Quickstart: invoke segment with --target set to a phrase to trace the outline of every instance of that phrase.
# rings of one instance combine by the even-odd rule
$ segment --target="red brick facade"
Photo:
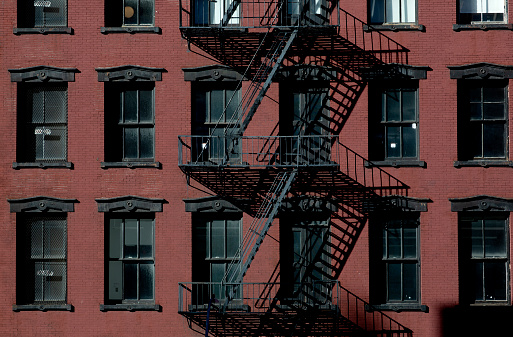
[[[178,136],[191,134],[191,82],[185,81],[182,69],[216,64],[207,55],[181,37],[179,29],[179,1],[155,0],[155,25],[161,28],[161,33],[100,33],[104,24],[104,1],[68,1],[68,27],[73,28],[73,34],[13,34],[13,28],[17,27],[17,1],[11,0],[0,3],[0,145],[0,202],[0,218],[3,225],[0,230],[0,333],[4,336],[193,336],[199,334],[190,329],[185,318],[178,314],[178,282],[191,282],[192,242],[191,213],[186,212],[183,200],[207,196],[200,184],[187,185],[186,178],[178,166]],[[457,160],[457,79],[451,79],[449,67],[484,62],[513,67],[513,42],[511,29],[452,30],[456,20],[456,4],[452,1],[418,1],[418,22],[425,30],[382,32],[408,49],[408,65],[429,67],[427,78],[419,80],[419,160],[425,161],[426,167],[387,167],[383,169],[410,187],[408,196],[428,200],[427,211],[420,214],[420,303],[429,307],[429,312],[385,312],[413,332],[413,336],[458,336],[462,324],[475,326],[475,330],[466,328],[465,332],[484,331],[492,336],[497,317],[503,318],[512,313],[509,305],[475,309],[459,306],[458,212],[452,212],[449,199],[485,195],[506,199],[513,198],[512,167],[454,167]],[[99,212],[96,199],[129,196],[165,200],[163,211],[155,213],[155,303],[161,306],[161,311],[99,311],[105,297],[105,213]],[[67,302],[74,307],[71,311],[13,311],[17,296],[16,280],[17,260],[17,213],[11,212],[8,200],[29,198],[37,196],[77,200],[67,218]],[[13,168],[17,151],[17,82],[11,82],[9,70],[41,65],[62,68],[76,68],[75,80],[68,83],[68,160],[73,168]],[[163,68],[162,81],[155,81],[155,159],[162,167],[103,168],[105,127],[104,120],[105,84],[98,81],[97,69],[123,65]],[[339,278],[343,286],[364,300],[369,302],[369,238],[366,226]],[[341,142],[366,159],[369,151],[368,130],[369,101],[367,88],[359,99],[340,135]],[[279,120],[279,87],[273,83],[246,133],[252,135],[270,135]],[[265,283],[279,259],[278,243],[271,240],[265,240],[245,280]],[[340,7],[367,22],[367,1],[342,1]],[[513,5],[507,0],[508,23],[513,21]],[[512,276],[508,276],[508,301],[511,305]],[[269,235],[279,237],[278,220]],[[244,228],[251,222],[251,216],[244,214]],[[513,153],[512,143],[508,142],[508,153]],[[508,111],[510,121],[513,109],[510,103]]]

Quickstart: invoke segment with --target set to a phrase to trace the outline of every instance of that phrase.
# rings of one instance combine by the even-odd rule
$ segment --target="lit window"
[[[505,0],[459,0],[458,13],[458,24],[466,24],[488,22],[504,22],[506,18],[505,13]]]
[[[387,24],[410,23],[415,23],[417,20],[416,16],[417,10],[417,0],[370,0],[369,16],[371,24]]]
[[[371,160],[395,160],[414,159],[418,158],[419,119],[418,114],[418,81],[410,81],[408,82],[393,83],[381,82],[372,85],[370,93],[370,114],[369,118],[370,126],[369,131],[370,135],[369,150]]]

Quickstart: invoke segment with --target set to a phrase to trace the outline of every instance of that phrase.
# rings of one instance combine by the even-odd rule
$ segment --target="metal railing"
[[[316,309],[330,310],[334,313],[338,314],[341,319],[349,320],[357,331],[361,329],[371,332],[376,336],[412,337],[412,331],[397,321],[382,312],[375,310],[367,310],[373,306],[340,285],[339,281],[312,281],[308,287],[296,287],[292,284],[283,284],[283,288],[292,289],[297,288],[304,289],[302,293],[288,296],[282,291],[278,292],[282,284],[276,283],[271,286],[267,283],[246,283],[238,284],[238,298],[231,301],[225,313],[227,314],[234,313],[248,315],[263,315],[289,308],[290,315],[309,313],[303,310]],[[211,303],[211,311],[220,312],[226,299],[225,294],[233,285],[216,282],[188,282],[179,284],[179,291],[178,312],[190,316],[194,314],[207,314],[209,300]],[[266,289],[273,289],[273,291],[263,291]]]
[[[338,1],[332,0],[241,0],[225,27],[247,29],[296,27],[300,26],[317,27],[338,26],[340,22],[340,17]],[[232,2],[228,0],[180,0],[180,28],[199,28],[222,27],[221,23]]]
[[[342,9],[340,9],[341,22],[339,35],[348,41],[349,41],[361,49],[371,54],[383,63],[391,63],[408,64],[408,49],[379,31],[372,29],[372,26],[367,24],[353,15]]]
[[[220,136],[179,136],[179,166],[184,170],[218,168],[222,167],[245,168],[295,168],[300,170],[311,169],[337,169],[360,185],[371,188],[380,196],[392,194],[403,195],[406,191],[407,185],[373,164],[341,143],[337,135],[307,136],[299,136],[244,136],[240,137]],[[229,142],[233,142],[234,146],[228,146]],[[391,187],[396,189],[391,192]]]

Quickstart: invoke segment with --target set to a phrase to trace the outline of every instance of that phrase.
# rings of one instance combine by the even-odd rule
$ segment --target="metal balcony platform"
[[[410,337],[413,333],[407,328],[383,313],[378,311],[366,311],[369,304],[364,301],[344,288],[336,281],[324,281],[316,284],[310,289],[318,289],[323,291],[303,298],[297,297],[294,302],[310,302],[304,306],[290,306],[290,298],[285,299],[276,293],[266,293],[265,289],[280,289],[280,284],[252,283],[241,283],[239,298],[233,300],[226,312],[221,312],[223,298],[211,300],[214,293],[218,298],[226,286],[219,283],[199,282],[179,283],[179,314],[186,318],[191,328],[196,328],[203,332],[208,328],[209,335],[226,337],[255,336],[382,336]]]
[[[255,214],[277,175],[285,170],[297,170],[297,176],[290,189],[290,195],[310,195],[336,199],[361,212],[368,213],[379,201],[380,197],[391,195],[407,195],[408,186],[378,167],[374,167],[366,160],[340,143],[337,136],[312,136],[238,137],[179,136],[179,167],[186,175],[209,189],[216,194],[233,201],[251,215]],[[237,143],[233,146],[226,145],[233,141]],[[225,153],[230,147],[232,153]]]

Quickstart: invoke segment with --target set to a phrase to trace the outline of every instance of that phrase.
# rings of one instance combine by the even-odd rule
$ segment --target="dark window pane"
[[[402,257],[401,246],[401,229],[399,228],[389,228],[387,232],[388,243],[387,248],[388,246],[388,258],[400,258]]]
[[[484,115],[483,118],[486,119],[504,119],[505,111],[505,107],[503,103],[484,103],[483,106],[484,111]]]
[[[43,258],[43,220],[33,220],[29,222],[30,229],[31,251],[31,258]]]
[[[44,123],[44,109],[45,97],[45,93],[44,89],[40,88],[35,88],[32,90],[30,90],[29,99],[32,98],[32,107],[31,111],[32,115],[31,122],[34,123]],[[31,95],[33,97],[30,97],[30,93]]]
[[[501,157],[501,158],[505,156],[505,129],[504,131],[505,125],[503,124],[483,124],[483,156],[486,157]]]
[[[466,129],[462,130],[466,135],[466,141],[464,146],[468,153],[471,159],[475,158],[479,158],[483,156],[482,149],[482,123],[471,123],[466,126]]]
[[[483,101],[486,102],[504,102],[505,98],[505,91],[504,87],[494,87],[488,86],[483,88]]]
[[[153,6],[154,0],[140,0],[139,13],[139,24],[146,25],[153,24],[153,11],[154,13]]]
[[[400,102],[400,90],[398,89],[393,89],[386,91],[386,105],[387,117],[387,121],[400,121],[401,119]]]
[[[211,258],[225,258],[225,222],[222,220],[213,220],[211,224],[211,237],[212,247]]]
[[[124,116],[124,122],[134,122],[134,123],[138,122],[137,115],[137,91],[135,90],[131,90],[129,91],[125,91],[124,94],[123,108]]]
[[[123,286],[124,288],[124,300],[137,300],[137,287],[138,283],[137,279],[138,269],[138,264],[124,264],[124,278],[123,276],[124,282]]]
[[[301,102],[301,94],[296,92],[292,94],[293,98],[293,120],[296,121],[301,121],[303,117],[302,116],[303,114]]]
[[[138,24],[138,0],[125,0],[124,17],[124,23],[128,25],[134,25]]]
[[[125,128],[124,131],[124,156],[122,156],[126,159],[133,159],[138,158],[138,131],[140,131],[136,128]]]
[[[371,23],[378,24],[380,24],[384,22],[384,0],[371,0],[370,13],[370,19]]]
[[[506,232],[505,224],[505,220],[495,219],[485,219],[484,222],[484,233],[485,257],[507,257]]]
[[[417,264],[403,264],[403,300],[408,301],[417,301]]]
[[[66,11],[66,0],[52,0],[50,7],[42,7],[44,18],[44,26],[48,27],[57,26],[66,26],[66,20],[67,16]]]
[[[153,90],[140,90],[139,93],[139,114],[140,122],[146,122],[153,123]]]
[[[470,120],[480,120],[483,118],[482,111],[482,106],[481,102],[477,102],[479,103],[469,103],[469,106]]]
[[[474,263],[474,273],[472,276],[475,286],[475,301],[481,301],[485,299],[484,297],[483,288],[483,278],[484,274],[483,269],[483,263],[481,262],[477,262],[479,263]]]
[[[294,264],[299,263],[301,259],[301,252],[302,248],[301,241],[302,234],[301,236],[301,231],[295,230],[293,232],[293,249],[294,255],[293,260]]]
[[[227,236],[226,240],[227,250],[227,258],[234,258],[239,247],[240,235],[240,222],[237,220],[228,220],[227,223]]]
[[[121,257],[121,253],[122,231],[122,219],[110,219],[109,224],[109,258],[117,258]]]
[[[67,93],[66,88],[47,88],[45,92],[45,111],[44,111],[46,123],[66,123],[67,119]]]
[[[388,275],[387,279],[388,287],[388,301],[402,301],[401,294],[401,264],[388,264]]]
[[[66,229],[66,220],[48,219],[44,221],[44,234],[43,238],[44,252],[44,258],[61,259],[66,259],[66,244],[67,240]]]
[[[44,270],[40,271],[43,273],[43,301],[65,301],[66,297],[66,262],[45,262],[43,266]]]
[[[153,227],[154,229],[153,223],[153,219],[140,219],[140,225],[139,254],[140,258],[149,258],[153,257],[153,244],[154,238]]]
[[[143,159],[154,158],[154,129],[152,128],[141,128],[140,131],[140,158]]]
[[[417,156],[417,139],[416,141],[417,134],[416,125],[414,122],[413,124],[402,128],[403,137],[402,142],[403,146],[402,151],[403,151],[402,156],[412,158]]]
[[[387,130],[387,157],[390,158],[396,158],[400,157],[401,153],[400,134],[400,127],[387,127],[386,132]]]
[[[482,88],[480,87],[469,87],[468,90],[468,94],[469,102],[473,103],[473,102],[477,103],[481,103],[482,101]]]
[[[403,231],[403,257],[406,258],[416,258],[417,256],[417,229],[415,228],[404,228]]]
[[[402,114],[403,112],[402,120],[405,121],[410,121],[415,122],[416,120],[416,91],[410,90],[403,90],[402,93]]]
[[[225,105],[224,98],[224,90],[212,90],[210,94],[210,120],[208,120],[212,123],[224,122],[225,120],[224,116],[223,115]]]
[[[154,298],[153,292],[154,284],[154,264],[140,264],[139,279],[139,296],[141,300],[149,300]]]
[[[239,102],[239,100],[238,91],[230,90],[226,90],[226,106],[227,104],[226,113],[226,121],[229,122],[233,123],[235,122],[237,118],[236,113],[238,108]]]
[[[474,258],[480,258],[484,257],[483,245],[482,224],[482,220],[475,220],[470,222],[471,248],[471,256]]]
[[[122,300],[123,280],[122,281],[123,273],[123,263],[120,261],[109,261],[109,300]]]
[[[125,235],[124,244],[124,258],[137,258],[138,256],[137,252],[138,236],[138,225],[136,219],[125,219],[125,228],[124,237]]]
[[[67,155],[66,152],[67,130],[67,126],[50,126],[42,129],[43,135],[41,135],[43,142],[42,147],[37,147],[36,154],[37,159],[59,160],[66,160]]]
[[[485,295],[485,300],[490,300],[501,301],[506,300],[506,268],[504,262],[485,262],[484,269]]]

